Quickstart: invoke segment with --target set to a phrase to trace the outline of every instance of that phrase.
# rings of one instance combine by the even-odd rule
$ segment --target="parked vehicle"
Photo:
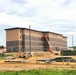
[[[47,63],[60,62],[76,62],[76,60],[71,57],[55,57],[57,58],[49,59],[44,59],[36,60],[38,64],[39,63],[42,62]]]
[[[64,62],[62,61],[66,62],[70,62],[68,61],[72,62],[76,62],[76,60],[71,57],[57,57],[48,61],[51,62],[53,61],[58,62]]]

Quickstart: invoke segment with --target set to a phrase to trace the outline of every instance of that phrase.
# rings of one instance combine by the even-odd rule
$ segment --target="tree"
[[[0,47],[1,48],[5,48],[2,44]]]

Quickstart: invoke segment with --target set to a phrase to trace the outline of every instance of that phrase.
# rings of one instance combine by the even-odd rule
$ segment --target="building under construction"
[[[14,28],[5,29],[6,31],[6,44],[7,52],[12,52],[10,51],[17,52],[21,52],[19,51],[26,52],[34,52],[39,51],[37,52],[44,51],[49,51],[49,49],[56,50],[66,50],[67,48],[67,37],[66,37],[61,34],[51,32],[43,31],[34,30],[29,28],[23,28],[18,27]]]

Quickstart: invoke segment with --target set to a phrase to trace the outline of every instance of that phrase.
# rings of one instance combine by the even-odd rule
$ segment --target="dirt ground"
[[[63,64],[40,64],[28,63],[30,64],[24,63],[0,63],[0,71],[18,71],[25,70],[38,69],[46,69],[59,70],[63,70],[65,69],[68,70],[66,69],[71,70],[76,70],[76,64],[69,64],[71,65]]]
[[[48,58],[52,58],[57,57],[52,55],[46,54],[45,55],[45,56],[32,57],[28,59],[28,63],[22,62],[23,63],[19,63],[15,62],[17,63],[11,62],[4,62],[4,60],[0,60],[0,71],[18,71],[25,70],[38,69],[46,69],[59,70],[63,70],[65,69],[68,70],[66,69],[71,70],[76,70],[76,63],[66,62],[57,62],[48,64],[42,63],[37,64],[36,61],[38,59]],[[72,58],[76,59],[76,56],[72,56]],[[24,59],[15,59],[18,60],[26,60]]]

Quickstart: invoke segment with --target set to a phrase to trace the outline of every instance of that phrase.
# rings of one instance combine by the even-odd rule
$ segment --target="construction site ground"
[[[38,69],[48,69],[57,70],[55,69],[60,70],[67,69],[72,70],[76,70],[76,63],[74,62],[58,62],[46,64],[47,63],[41,63],[37,64],[36,61],[38,59],[42,59],[46,58],[44,59],[49,58],[53,58],[58,56],[54,55],[48,53],[46,54],[41,56],[37,56],[31,57],[27,59],[23,58],[17,58],[13,60],[15,60],[28,61],[26,62],[20,62],[22,63],[18,62],[20,63],[16,62],[3,62],[6,60],[0,60],[0,71],[16,71],[25,70]],[[76,59],[76,56],[72,56],[72,58]]]

